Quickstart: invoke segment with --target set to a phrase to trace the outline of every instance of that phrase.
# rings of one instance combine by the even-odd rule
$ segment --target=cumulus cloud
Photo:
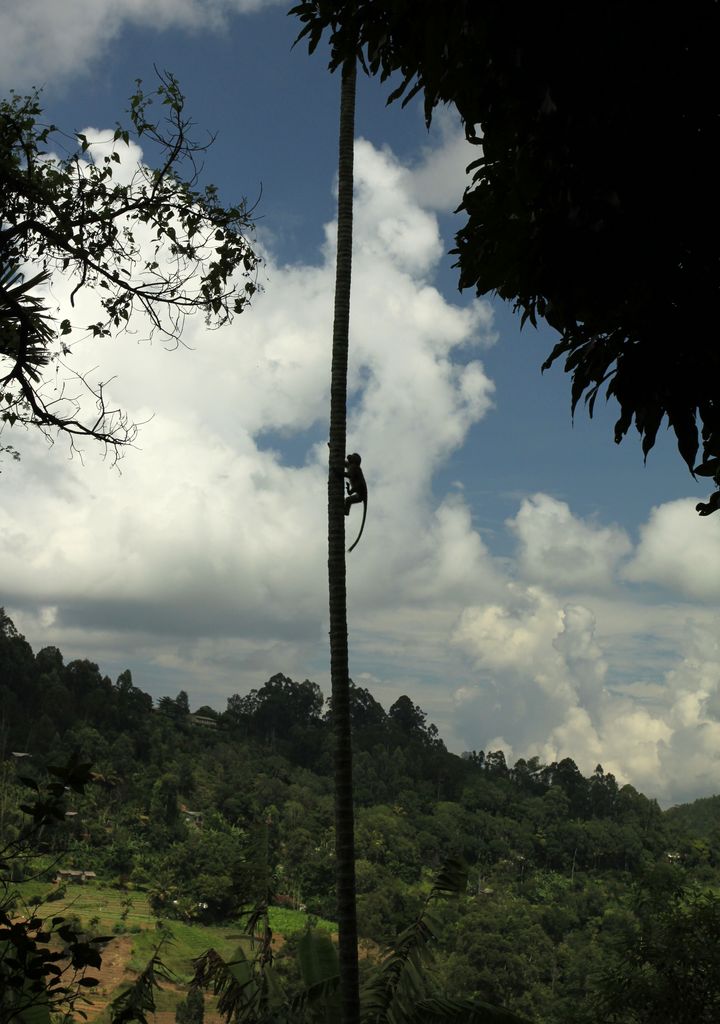
[[[67,639],[84,655],[93,647],[122,651],[122,640],[147,653],[160,672],[182,666],[184,684],[193,693],[186,676],[198,671],[228,693],[240,687],[236,676],[264,664],[268,675],[280,669],[305,677],[326,636],[326,450],[334,261],[334,225],[329,225],[318,264],[281,266],[268,254],[266,289],[230,328],[209,333],[201,319],[187,320],[182,347],[170,354],[159,343],[146,344],[142,329],[107,342],[76,343],[73,357],[79,369],[99,364],[110,398],[142,422],[141,450],[128,452],[118,476],[86,446],[85,465],[67,459],[62,441],[50,452],[39,439],[22,438],[24,489],[14,491],[0,513],[4,598],[32,639],[36,628],[65,650]],[[457,589],[455,604],[470,593],[488,557],[460,497],[435,499],[431,485],[435,470],[491,406],[492,385],[477,358],[466,358],[490,339],[492,317],[486,303],[458,307],[444,299],[431,280],[443,251],[435,218],[407,196],[408,175],[391,153],[357,142],[357,242],[353,284],[350,446],[361,450],[371,483],[370,511],[361,549],[351,565],[358,609],[395,615],[411,580],[415,604],[430,606]],[[77,296],[74,320],[93,321],[92,294]],[[286,457],[284,439],[308,431],[304,452]],[[71,284],[58,282],[52,294],[61,311]]]
[[[467,166],[482,156],[482,146],[468,143],[459,116],[454,108],[440,108],[433,115],[432,129],[440,138],[440,144],[426,147],[413,170],[411,187],[413,195],[424,207],[442,212],[454,209],[459,205],[465,189],[471,180],[466,171]]]
[[[459,616],[453,635],[454,648],[466,661],[465,681],[453,691],[452,735],[463,749],[505,749],[507,759],[537,755],[547,762],[571,756],[586,775],[598,764],[667,805],[720,791],[720,619],[715,608],[690,601],[691,596],[706,598],[711,591],[701,558],[700,540],[691,540],[688,561],[681,559],[682,543],[673,533],[695,513],[688,502],[671,502],[652,511],[635,552],[623,530],[575,517],[566,504],[541,493],[523,501],[517,514],[505,524],[518,540],[518,560],[508,566],[515,579],[496,572],[493,595],[467,604]],[[663,584],[686,597],[660,603],[638,585],[629,589],[623,577]],[[706,530],[706,559],[713,565],[714,543]]]
[[[522,501],[518,514],[506,523],[518,540],[518,557],[524,575],[533,581],[561,588],[586,588],[607,587],[613,581],[617,564],[631,551],[631,544],[626,532],[617,526],[601,527],[573,516],[567,504],[544,494],[537,494]]]
[[[453,640],[472,659],[477,679],[473,687],[462,687],[461,712],[465,734],[477,724],[470,715],[469,694],[474,690],[474,700],[484,737],[503,736],[511,739],[515,748],[527,749],[529,745],[542,743],[564,717],[567,710],[585,703],[594,706],[602,699],[605,670],[594,641],[595,620],[587,609],[570,605],[564,607],[550,594],[538,586],[507,583],[504,601],[465,609],[460,617]],[[581,675],[589,665],[593,672],[586,678]]]
[[[668,587],[691,598],[712,601],[720,599],[720,517],[714,516],[700,518],[695,511],[695,499],[680,499],[653,509],[647,523],[641,528],[639,544],[634,557],[625,570],[625,577],[632,581],[653,583]]]
[[[154,0],[153,4],[142,0],[54,0],[24,0],[23,4],[5,4],[0,11],[0,90],[18,89],[75,75],[95,62],[126,26],[140,26],[158,30],[176,27],[188,30],[217,30],[226,24],[228,16],[278,5],[281,0]]]
[[[473,664],[472,678],[455,692],[454,730],[463,738],[465,747],[490,749],[500,741],[511,743],[514,756],[539,756],[547,762],[571,756],[585,774],[590,773],[598,762],[618,777],[668,804],[720,790],[720,652],[718,615],[708,616],[686,607],[671,657],[671,666],[643,681],[614,686],[614,677],[621,658],[614,642],[612,618],[604,615],[605,641],[599,641],[595,612],[580,604],[566,604],[543,587],[508,582],[504,601],[463,610],[453,640]],[[636,608],[626,603],[622,612],[632,625]],[[639,625],[647,609],[635,620]]]

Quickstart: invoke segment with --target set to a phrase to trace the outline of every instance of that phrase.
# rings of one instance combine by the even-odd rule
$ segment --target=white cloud
[[[666,503],[652,510],[649,520],[641,529],[640,540],[635,556],[626,569],[625,576],[631,581],[656,583],[673,589],[691,598],[714,601],[720,598],[720,516],[699,517],[694,509],[695,499],[684,499]]]
[[[126,26],[141,26],[156,30],[176,27],[188,30],[217,30],[223,27],[231,14],[254,12],[264,7],[279,5],[280,0],[152,0],[80,0],[25,0],[19,4],[4,4],[0,12],[0,91],[17,90],[75,75],[95,62]]]
[[[605,667],[594,639],[595,621],[588,609],[571,605],[564,607],[550,594],[538,586],[507,583],[504,601],[464,609],[452,639],[472,660],[477,681],[475,705],[478,717],[475,722],[468,706],[469,683],[463,687],[460,709],[462,733],[466,738],[481,721],[483,738],[502,734],[512,741],[516,749],[542,744],[568,711],[583,704],[593,708],[602,701]]]
[[[129,645],[160,669],[185,673],[176,690],[197,670],[220,693],[238,689],[246,665],[256,686],[263,671],[293,670],[304,678],[325,642],[326,449],[334,266],[331,225],[319,265],[277,266],[270,255],[266,289],[232,327],[209,333],[200,319],[187,321],[182,348],[170,353],[129,334],[104,343],[77,343],[73,354],[80,368],[97,363],[115,401],[140,420],[155,414],[140,435],[141,450],[128,452],[119,477],[87,447],[86,465],[67,460],[62,441],[49,453],[40,440],[21,436],[23,488],[14,491],[0,512],[0,540],[6,600],[32,638],[35,629],[69,652],[120,651]],[[427,608],[457,589],[456,601],[470,594],[488,558],[461,499],[435,500],[430,487],[435,470],[490,407],[492,387],[478,360],[458,362],[454,355],[485,343],[491,326],[489,307],[480,301],[461,309],[445,301],[430,280],[442,252],[435,219],[407,197],[407,175],[392,155],[357,143],[357,255],[353,279],[350,447],[361,451],[371,488],[368,521],[360,548],[349,559],[358,612],[404,617],[408,579],[418,588],[411,601]],[[282,437],[312,428],[321,438],[287,462]],[[92,294],[80,293],[73,319],[92,321]],[[61,306],[71,285],[59,282],[52,295]],[[349,537],[359,528],[359,515],[348,520]]]
[[[491,748],[500,736],[512,742],[515,757],[539,754],[545,762],[571,756],[586,775],[598,764],[666,804],[720,791],[720,620],[697,609],[686,608],[677,633],[671,667],[656,673],[653,685],[613,686],[612,674],[619,666],[613,640],[611,616],[603,615],[606,641],[599,643],[594,612],[581,605],[564,605],[557,597],[535,585],[509,583],[504,602],[464,609],[454,636],[455,642],[472,662],[472,676],[455,694],[454,732],[468,749]],[[628,630],[652,612],[626,602],[622,609]]]
[[[517,515],[506,524],[516,534],[519,549],[518,555],[523,574],[529,579],[555,587],[566,588],[587,588],[606,587],[612,582],[618,562],[630,552],[631,544],[624,530],[616,526],[600,527],[573,516],[567,504],[542,493],[523,500]]]
[[[390,150],[379,151],[368,141],[359,138],[355,146],[357,162],[355,178],[355,197],[362,214],[354,239],[354,267],[367,264],[372,265],[389,257],[395,266],[410,273],[425,274],[434,268],[443,251],[443,246],[435,217],[424,210],[412,196],[410,186],[412,179],[411,173],[397,161]]]
[[[466,172],[468,165],[482,156],[482,146],[468,144],[459,116],[454,108],[440,108],[434,112],[431,131],[433,137],[439,137],[440,144],[427,146],[413,170],[412,181],[412,192],[417,201],[426,208],[434,209],[440,212],[447,212],[454,209],[459,205],[465,189],[472,181]]]

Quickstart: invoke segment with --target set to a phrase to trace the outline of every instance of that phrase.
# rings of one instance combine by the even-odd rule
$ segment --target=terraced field
[[[99,920],[100,931],[111,931],[114,925],[120,921],[124,910],[123,901],[130,899],[133,903],[129,908],[125,924],[128,930],[134,926],[146,927],[154,927],[156,918],[150,909],[145,893],[139,890],[125,891],[97,882],[89,882],[83,885],[68,883],[65,887],[65,898],[50,904],[54,914],[56,906],[59,913],[75,913],[86,924],[96,916]],[[46,901],[48,895],[56,891],[58,887],[50,883],[30,882],[17,883],[18,893],[25,902],[32,902],[36,896]]]
[[[106,1008],[124,985],[133,980],[151,958],[163,936],[167,936],[161,952],[162,960],[173,973],[176,983],[163,983],[163,989],[158,995],[154,1024],[174,1024],[176,1006],[184,998],[193,972],[192,961],[212,946],[227,958],[241,945],[248,942],[239,924],[209,925],[176,921],[165,922],[161,931],[144,893],[139,890],[122,890],[97,881],[91,881],[83,885],[67,883],[63,899],[42,904],[41,916],[77,915],[85,926],[97,919],[93,933],[109,935],[120,925],[123,930],[104,947],[102,969],[96,975],[101,983],[89,995],[89,1004],[84,1007],[91,1024],[103,1024],[107,1018]],[[278,949],[284,941],[283,935],[304,930],[307,920],[305,913],[284,908],[271,908],[270,918],[274,933],[274,944]],[[23,882],[16,885],[20,901],[17,910],[23,914],[38,898],[43,901],[59,888],[51,883]],[[206,999],[206,1024],[220,1024],[214,1001],[209,995]],[[319,926],[332,931],[335,927],[331,921],[319,921]]]

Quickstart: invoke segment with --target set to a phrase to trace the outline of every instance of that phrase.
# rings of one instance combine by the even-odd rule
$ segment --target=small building
[[[204,728],[215,729],[217,728],[217,721],[210,717],[197,714],[191,714],[187,717],[191,723]]]
[[[56,872],[55,878],[53,880],[55,884],[59,884],[63,882],[71,882],[77,884],[84,884],[97,878],[96,872],[89,870],[67,869],[61,869]]]

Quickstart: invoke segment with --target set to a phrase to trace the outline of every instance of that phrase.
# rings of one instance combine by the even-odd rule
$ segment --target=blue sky
[[[611,440],[615,409],[600,404],[592,422],[581,409],[571,425],[568,381],[558,367],[541,377],[539,367],[554,342],[551,330],[523,330],[507,305],[458,294],[450,249],[470,151],[450,110],[441,111],[428,135],[419,105],[385,107],[386,87],[360,77],[357,122],[356,252],[352,318],[349,447],[362,453],[370,487],[368,523],[361,543],[349,558],[351,674],[386,706],[405,692],[434,720],[452,750],[504,747],[508,756],[573,757],[586,773],[598,763],[667,804],[720,790],[720,659],[717,603],[720,596],[720,516],[699,520],[693,506],[704,495],[663,433],[645,467],[634,435],[618,447]],[[329,688],[325,583],[325,450],[331,323],[338,80],[327,73],[325,56],[290,47],[298,29],[282,5],[238,0],[67,0],[26,0],[21,9],[0,16],[0,86],[4,92],[42,85],[48,118],[68,129],[105,131],[121,119],[136,78],[153,81],[153,63],[178,75],[198,132],[218,133],[203,172],[227,200],[258,197],[258,242],[266,257],[263,295],[229,328],[209,335],[200,319],[187,324],[184,349],[168,353],[139,334],[76,351],[77,366],[116,376],[113,395],[139,420],[153,416],[117,473],[86,445],[83,462],[29,434],[12,437],[24,460],[2,467],[0,600],[35,647],[56,643],[67,657],[91,657],[111,676],[130,666],[136,683],[156,695],[188,690],[192,705],[224,706],[227,695],[260,685],[277,671]],[[52,293],[59,309],[67,300],[68,284],[58,281]]]

